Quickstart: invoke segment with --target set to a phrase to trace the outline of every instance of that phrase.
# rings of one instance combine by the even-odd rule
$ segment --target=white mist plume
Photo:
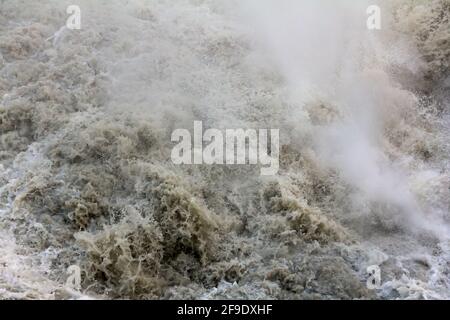
[[[164,299],[226,298],[231,299],[347,299],[449,297],[449,242],[435,237],[448,234],[450,200],[448,155],[434,141],[448,142],[448,132],[437,126],[444,117],[421,117],[426,108],[419,108],[422,68],[446,78],[444,41],[447,23],[439,21],[449,0],[382,1],[382,31],[367,31],[367,7],[375,3],[363,0],[78,0],[82,13],[81,30],[63,30],[71,0],[2,0],[0,8],[0,248],[0,298],[78,298],[82,297]],[[207,128],[280,128],[279,176],[262,178],[254,166],[175,165],[170,159],[170,133],[202,120]],[[366,263],[381,265],[384,283],[381,291],[366,290]],[[82,271],[81,294],[66,287],[67,266],[78,265]],[[434,33],[425,41],[410,36],[400,37],[389,25],[393,16],[401,20],[404,30],[415,35]],[[403,8],[405,14],[414,9],[405,20],[393,7]],[[420,60],[423,55],[432,58],[432,63]],[[324,274],[311,281],[311,275]]]
[[[400,43],[397,52],[391,52],[384,39],[366,28],[366,8],[373,3],[369,1],[331,1],[327,0],[313,1],[306,0],[302,1],[287,0],[279,1],[264,0],[266,1],[244,1],[242,5],[243,16],[250,22],[250,30],[254,37],[256,44],[281,71],[290,89],[292,95],[299,105],[304,107],[318,100],[331,104],[336,108],[340,118],[328,125],[313,129],[315,148],[324,164],[338,171],[343,179],[360,190],[369,201],[381,202],[394,208],[390,214],[395,215],[394,220],[401,221],[403,225],[412,229],[423,227],[444,236],[448,230],[438,226],[432,215],[425,215],[409,188],[408,175],[390,161],[383,149],[384,120],[389,117],[401,97],[406,99],[402,102],[406,105],[414,103],[414,98],[392,84],[384,70],[390,66],[384,63],[387,56],[392,60],[401,63],[411,60],[407,67],[413,70],[418,68],[416,56],[402,49]],[[384,29],[391,27],[385,24]]]

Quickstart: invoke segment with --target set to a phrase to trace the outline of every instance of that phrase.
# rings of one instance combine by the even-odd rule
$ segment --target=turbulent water
[[[68,1],[0,0],[0,299],[25,299],[135,298],[146,299],[450,299],[450,105],[450,0],[404,0],[377,2],[381,9],[381,30],[368,30],[366,9],[372,1],[290,0],[274,1],[152,0],[76,1],[81,9],[81,30],[66,29]],[[211,128],[279,128],[281,145],[279,175],[261,176],[257,165],[174,165],[171,160],[171,133],[178,128],[192,129],[195,120]],[[367,288],[367,267],[375,265],[381,268],[381,285],[375,289]],[[81,269],[81,288],[73,288],[66,282],[70,265]]]

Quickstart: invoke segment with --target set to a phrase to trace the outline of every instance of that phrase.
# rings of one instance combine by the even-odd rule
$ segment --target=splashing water
[[[449,267],[450,185],[449,144],[449,1],[378,1],[382,14],[382,30],[368,30],[366,26],[368,1],[294,0],[223,1],[203,0],[156,1],[79,1],[82,14],[80,31],[64,28],[68,1],[43,1],[5,0],[0,5],[0,298],[52,299],[121,298],[348,299],[358,298],[373,299],[450,299]],[[255,166],[178,166],[170,162],[170,134],[175,128],[190,128],[195,119],[212,128],[280,128],[280,168],[278,176],[262,177]],[[379,265],[382,282],[377,290],[367,288],[367,266]],[[81,290],[67,286],[67,270],[76,265],[81,271]]]

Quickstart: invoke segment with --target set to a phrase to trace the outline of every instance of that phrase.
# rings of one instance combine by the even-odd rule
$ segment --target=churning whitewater
[[[450,0],[341,1],[323,0],[95,0],[0,0],[0,299],[450,299]],[[276,175],[262,176],[258,165],[173,164],[171,133],[180,128],[192,129],[195,120],[210,128],[280,129],[279,168]],[[80,30],[66,28],[67,6],[75,4],[81,8]],[[375,3],[381,8],[381,30],[367,28],[367,8]],[[380,282],[373,288],[368,269],[380,271]]]

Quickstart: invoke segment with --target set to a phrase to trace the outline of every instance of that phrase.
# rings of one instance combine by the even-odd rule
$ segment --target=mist
[[[381,30],[367,29],[369,1],[285,0],[79,1],[82,28],[73,31],[65,27],[68,1],[5,1],[0,6],[0,298],[33,299],[447,299],[450,295],[448,277],[450,202],[448,76],[448,1],[378,1],[381,11]],[[280,146],[267,146],[265,162],[253,164],[178,163],[171,160],[175,145],[170,136],[179,130],[191,131],[197,121],[217,133],[232,129],[279,130]],[[366,287],[367,267],[381,268],[383,282],[376,290]],[[68,270],[79,270],[79,286],[68,280]],[[259,174],[269,164],[277,168],[268,175]]]

